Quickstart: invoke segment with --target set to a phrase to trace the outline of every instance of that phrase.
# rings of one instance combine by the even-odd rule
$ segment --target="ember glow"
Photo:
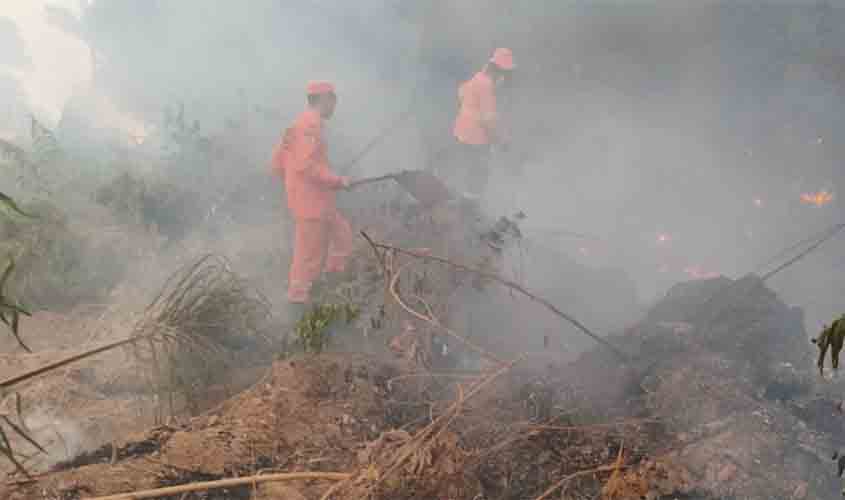
[[[827,191],[823,190],[815,193],[801,193],[801,202],[805,204],[810,204],[818,206],[822,206],[830,203],[833,199],[833,194]]]

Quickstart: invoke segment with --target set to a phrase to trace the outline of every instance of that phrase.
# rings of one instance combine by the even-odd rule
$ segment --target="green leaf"
[[[36,218],[36,216],[27,213],[22,210],[11,197],[1,192],[0,193],[0,206],[4,207],[23,216],[31,218]]]
[[[3,272],[2,276],[0,276],[0,298],[4,297],[3,296],[3,292],[5,289],[6,284],[13,271],[15,266],[14,259],[10,257],[8,265]]]

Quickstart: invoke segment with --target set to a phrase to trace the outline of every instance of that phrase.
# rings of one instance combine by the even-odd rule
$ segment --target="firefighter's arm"
[[[304,142],[302,150],[304,158],[302,163],[304,171],[310,180],[319,185],[332,189],[341,189],[347,187],[348,181],[343,177],[335,175],[327,169],[320,168],[320,159],[322,144],[322,132],[320,124],[314,124],[304,129]]]

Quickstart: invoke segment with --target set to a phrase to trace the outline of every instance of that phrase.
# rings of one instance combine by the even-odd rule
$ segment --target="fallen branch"
[[[844,229],[845,229],[845,224],[837,224],[831,228],[811,246],[788,261],[762,276],[760,280],[765,281],[802,259],[814,251],[825,242],[832,238]]]
[[[0,393],[4,393],[13,387],[33,378],[70,364],[119,347],[130,344],[152,337],[151,334],[146,336],[135,336],[118,341],[78,354],[50,363],[44,366],[24,373],[2,381],[0,381]]]
[[[132,336],[48,364],[44,366],[0,382],[0,395],[4,394],[11,388],[35,377],[84,359],[124,346],[136,344],[144,340],[172,340],[189,345],[207,348],[216,345],[218,339],[212,335],[228,325],[210,320],[220,320],[216,315],[208,319],[199,316],[211,309],[223,310],[230,315],[233,307],[243,305],[246,309],[245,316],[261,308],[264,304],[259,300],[241,300],[243,292],[241,284],[228,269],[228,264],[224,259],[213,263],[213,256],[207,254],[182,272],[171,276],[157,297],[147,308],[146,314],[149,318],[137,325]],[[208,290],[221,292],[210,299]],[[254,326],[252,322],[246,322],[244,330]]]
[[[518,292],[530,299],[542,305],[558,316],[570,323],[583,333],[587,335],[613,352],[621,361],[629,361],[630,357],[601,337],[595,334],[579,321],[573,317],[563,312],[548,301],[530,292],[515,282],[503,278],[496,274],[479,270],[469,266],[453,262],[445,258],[414,252],[397,247],[373,241],[363,230],[362,235],[374,249],[380,249],[387,250],[424,260],[436,262],[497,282],[502,285]]]
[[[424,377],[433,378],[444,378],[467,379],[479,379],[482,375],[479,373],[474,374],[466,373],[448,373],[426,372],[420,372],[418,373],[412,373],[400,375],[387,380],[386,385],[389,390],[392,390],[392,385],[398,381],[407,379]]]
[[[245,477],[187,484],[183,485],[104,496],[90,498],[89,500],[136,500],[149,499],[192,492],[251,485],[264,483],[297,480],[325,480],[342,481],[350,478],[352,474],[340,473],[331,473],[303,472],[301,473],[284,473],[260,475]]]
[[[639,419],[633,419],[615,422],[596,424],[592,424],[565,426],[558,426],[542,424],[525,423],[524,427],[531,430],[544,431],[561,431],[565,432],[572,431],[578,431],[627,426],[636,426],[648,423],[658,423],[662,421],[657,418],[643,418]]]
[[[604,472],[613,472],[619,468],[616,464],[603,466],[581,471],[566,476],[550,487],[545,492],[534,500],[544,500],[548,498],[566,483],[575,478],[595,473]]]

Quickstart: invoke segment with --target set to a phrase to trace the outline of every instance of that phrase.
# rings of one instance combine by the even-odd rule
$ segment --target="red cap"
[[[324,94],[335,93],[335,88],[333,84],[327,81],[312,81],[307,84],[307,95],[319,95]]]
[[[490,62],[494,64],[500,68],[506,70],[512,70],[516,67],[513,61],[513,55],[511,50],[506,48],[496,48]]]

